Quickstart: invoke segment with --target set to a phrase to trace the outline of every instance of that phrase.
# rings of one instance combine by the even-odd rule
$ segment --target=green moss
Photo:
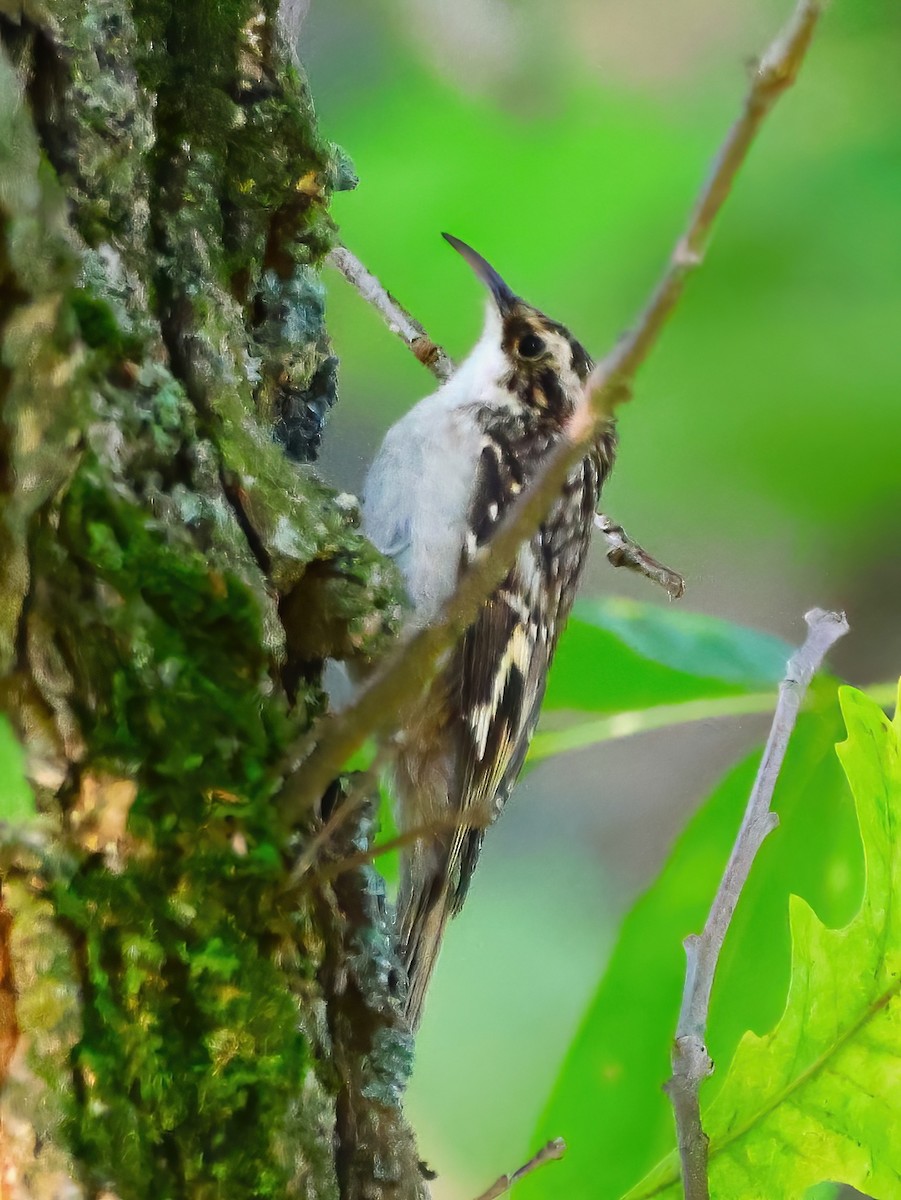
[[[59,539],[81,576],[102,581],[67,654],[78,662],[79,644],[91,646],[81,660],[83,694],[93,694],[96,703],[80,717],[92,751],[86,769],[129,774],[138,785],[128,824],[135,846],[119,874],[90,857],[55,895],[58,913],[73,933],[84,992],[82,1036],[72,1053],[78,1103],[71,1115],[72,1146],[92,1183],[111,1181],[124,1200],[145,1195],[216,1197],[227,1180],[229,1197],[282,1195],[291,1169],[276,1151],[307,1061],[305,1044],[297,1028],[292,920],[280,907],[286,877],[281,851],[283,836],[272,802],[274,771],[292,731],[281,703],[271,696],[255,598],[239,580],[211,569],[190,543],[174,541],[141,511],[112,497],[95,462],[80,469],[62,506]]]
[[[120,322],[110,304],[85,287],[80,287],[71,290],[67,298],[76,321],[80,337],[89,348],[102,351],[107,361],[139,356],[141,351],[140,339],[123,333]]]

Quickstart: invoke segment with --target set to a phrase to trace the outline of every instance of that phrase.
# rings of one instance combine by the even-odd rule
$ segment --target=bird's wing
[[[604,468],[599,454],[591,453],[573,470],[559,499],[534,537],[520,548],[514,566],[462,639],[455,653],[450,679],[451,697],[459,715],[452,803],[463,816],[452,846],[449,867],[456,889],[456,909],[460,907],[481,846],[485,829],[499,814],[522,768],[537,722],[559,631],[566,621],[583,567]],[[485,443],[477,471],[470,518],[472,533],[463,555],[468,560],[491,536],[495,526],[550,449],[532,436],[526,454],[522,446],[506,446],[495,437]]]
[[[522,621],[507,601],[508,588],[502,587],[466,634],[458,654],[462,718],[458,735],[459,750],[456,805],[468,821],[458,829],[451,852],[452,874],[456,881],[456,905],[461,904],[487,827],[499,815],[521,771],[538,719],[545,686],[550,654],[547,626]]]
[[[452,841],[449,866],[456,892],[455,907],[460,907],[487,827],[500,812],[520,772],[537,722],[552,650],[547,605],[554,602],[555,587],[545,578],[544,528],[520,549],[513,567],[459,643],[449,670],[450,700],[458,714],[451,802],[464,818]],[[486,541],[524,484],[520,455],[490,438],[484,445],[477,469],[470,511],[471,534],[463,553],[463,568]]]

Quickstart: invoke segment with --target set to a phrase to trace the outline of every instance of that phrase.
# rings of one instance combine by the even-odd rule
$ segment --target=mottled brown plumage
[[[407,1013],[415,1028],[447,922],[462,907],[488,826],[500,813],[520,773],[537,720],[558,636],[569,614],[583,570],[602,482],[613,460],[613,434],[603,437],[570,475],[558,501],[444,665],[403,734],[395,775],[401,828],[430,824],[435,830],[405,852],[397,911],[398,938],[409,981]],[[592,363],[585,351],[564,327],[514,295],[493,269],[465,245],[449,238],[490,288],[496,307],[479,347],[442,390],[419,404],[390,432],[369,476],[364,514],[369,535],[401,563],[419,620],[429,621],[473,555],[487,543],[511,503],[531,482],[572,412]],[[458,554],[450,572],[429,559],[454,552]]]

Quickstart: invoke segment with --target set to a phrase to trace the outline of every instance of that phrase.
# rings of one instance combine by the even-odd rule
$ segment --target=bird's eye
[[[527,333],[520,340],[518,344],[518,351],[521,356],[525,358],[535,358],[543,352],[546,344],[542,338],[533,333]]]

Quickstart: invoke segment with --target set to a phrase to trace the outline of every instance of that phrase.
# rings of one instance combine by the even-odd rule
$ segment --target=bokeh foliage
[[[621,452],[603,506],[689,582],[684,608],[796,639],[801,613],[813,603],[848,609],[853,631],[834,656],[838,670],[855,682],[893,678],[901,665],[901,630],[897,622],[899,386],[895,331],[901,318],[901,246],[896,233],[901,164],[896,152],[901,11],[879,0],[831,6],[797,88],[779,108],[741,174],[703,268],[620,420]],[[345,239],[455,356],[463,356],[479,330],[481,295],[437,237],[445,227],[475,244],[526,297],[567,322],[599,354],[631,318],[654,279],[744,88],[744,65],[787,15],[784,3],[679,5],[590,3],[487,5],[471,23],[473,43],[498,47],[479,84],[449,37],[450,7],[409,1],[348,5],[310,12],[305,47],[323,125],[352,153],[362,185],[333,206]],[[605,630],[604,653],[587,654],[591,633],[576,622],[563,642],[549,698],[584,710],[589,748],[534,770],[492,836],[468,908],[451,932],[422,1033],[411,1101],[428,1157],[449,1176],[439,1195],[467,1195],[526,1156],[527,1142],[572,1032],[573,1011],[589,1004],[623,910],[648,877],[621,883],[625,818],[614,799],[643,786],[666,810],[675,794],[708,795],[715,709],[679,729],[690,763],[654,759],[659,739],[618,754],[614,727],[620,711],[669,704],[684,683],[699,701],[734,700],[740,726],[716,726],[743,759],[762,732],[749,701],[773,685],[760,678],[747,698],[721,678],[683,679],[668,661],[636,661],[635,643]],[[780,831],[769,841],[728,945],[711,1035],[722,1063],[747,1025],[763,1033],[778,1015],[788,983],[786,895],[798,891],[829,921],[849,918],[862,876],[853,811],[831,747],[842,735],[834,703],[818,695],[791,752]],[[630,928],[670,955],[650,1005],[673,1007],[683,936],[694,928],[728,847],[753,767],[751,757],[722,780],[677,848],[661,884],[665,918],[649,892],[629,919],[600,993],[613,1010],[637,1018],[647,998],[632,1003],[632,972],[659,959],[623,959]],[[329,290],[330,327],[342,356],[342,395],[326,460],[334,478],[355,487],[383,429],[431,386],[431,380],[337,277]],[[626,1188],[667,1146],[669,1113],[657,1090],[664,1074],[647,1069],[649,1128],[639,1134],[633,1162],[618,1142],[611,1176]],[[590,596],[616,591],[656,603],[649,587],[610,572],[598,554],[585,587]],[[576,1148],[528,1187],[566,1194],[583,1159]],[[561,747],[560,717],[549,713],[535,748]],[[563,1103],[558,1087],[536,1136],[567,1134],[551,1119]],[[358,66],[351,79],[332,68],[350,38]],[[666,1071],[666,1032],[646,1052]],[[610,1101],[611,1139],[629,1105]],[[601,1119],[589,1131],[599,1155],[607,1143]],[[673,25],[687,31],[678,44],[663,41]],[[768,917],[779,936],[759,944]],[[591,1158],[590,1185],[605,1177]]]
[[[901,98],[895,59],[900,32],[898,10],[877,0],[830,10],[796,91],[786,97],[754,149],[719,225],[711,252],[620,420],[622,447],[605,503],[633,533],[689,576],[689,604],[789,634],[801,604],[841,605],[860,592],[872,600],[871,629],[856,632],[859,647],[883,632],[897,649],[899,636],[884,616],[877,583],[898,556],[896,447],[901,439],[894,331],[901,316],[901,247],[894,231],[901,169],[895,149],[895,117]],[[445,227],[472,242],[528,298],[567,323],[599,355],[631,319],[661,267],[714,150],[737,109],[745,83],[744,64],[776,28],[789,6],[746,5],[707,52],[644,89],[561,56],[565,4],[558,22],[525,3],[515,23],[524,37],[533,25],[554,66],[499,94],[468,93],[423,63],[421,47],[363,5],[358,14],[359,69],[350,81],[336,70],[318,26],[347,20],[310,12],[307,55],[324,127],[352,152],[362,181],[356,194],[337,196],[333,209],[345,239],[455,356],[464,354],[479,328],[482,299],[477,286],[437,235]],[[377,434],[429,388],[429,379],[350,290],[335,278],[329,292],[330,326],[342,357],[342,399],[332,443],[370,457]],[[648,58],[657,48],[652,6],[636,5],[634,21]],[[359,463],[339,460],[344,477],[359,480]],[[600,39],[609,5],[592,5]],[[702,14],[714,27],[726,14],[712,3]],[[596,575],[593,587],[624,587]]]

